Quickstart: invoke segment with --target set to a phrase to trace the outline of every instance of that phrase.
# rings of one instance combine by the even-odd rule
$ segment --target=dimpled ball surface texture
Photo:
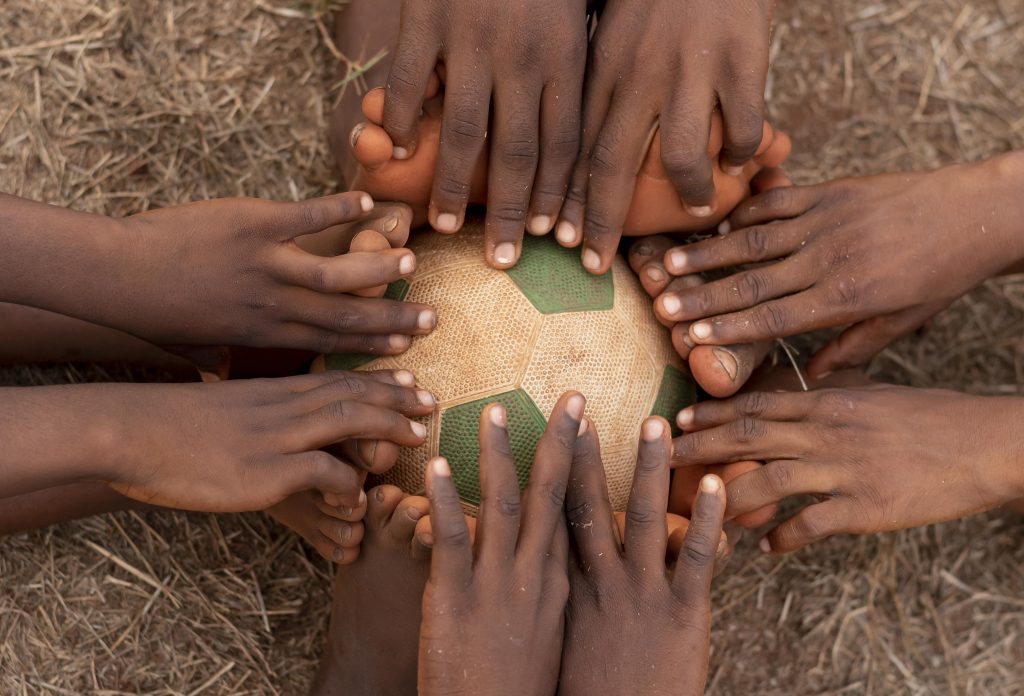
[[[446,456],[466,511],[474,515],[480,500],[477,463],[479,417],[486,403],[501,402],[508,410],[511,445],[521,487],[526,484],[534,450],[553,406],[563,392],[574,389],[587,396],[587,413],[599,432],[611,501],[615,510],[624,510],[629,495],[641,422],[649,415],[662,415],[672,423],[676,412],[695,401],[695,386],[672,347],[668,333],[652,316],[651,302],[622,258],[617,257],[610,272],[600,277],[585,272],[578,259],[578,251],[561,248],[551,237],[525,237],[520,263],[508,272],[491,269],[483,262],[483,226],[470,222],[456,236],[422,233],[409,243],[419,260],[413,276],[390,285],[386,297],[433,305],[438,311],[438,326],[430,336],[415,338],[407,353],[389,358],[328,354],[322,364],[328,369],[407,369],[439,400],[435,414],[422,420],[430,432],[425,446],[403,450],[396,466],[377,481],[396,485],[409,493],[422,493],[425,466],[432,456]]]

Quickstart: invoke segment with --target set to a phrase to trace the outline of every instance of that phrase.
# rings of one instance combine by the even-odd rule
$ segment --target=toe
[[[782,165],[791,153],[792,143],[787,133],[773,129],[771,125],[765,122],[765,137],[762,142],[763,150],[755,156],[755,162],[759,165],[766,168],[774,168]]]
[[[429,510],[429,501],[425,498],[418,496],[408,496],[398,505],[387,526],[387,533],[394,542],[399,545],[407,545],[411,543],[415,532],[420,521],[427,517]]]
[[[430,75],[424,97],[425,100],[430,100],[435,98],[439,94],[441,82],[436,70]]]
[[[383,124],[385,96],[385,89],[381,87],[369,91],[364,97],[362,104],[362,110],[365,117],[372,123],[378,126]]]
[[[752,373],[763,361],[770,350],[771,343],[758,343],[732,346],[698,346],[692,350],[688,359],[691,372],[702,388],[712,396],[718,398],[724,398],[734,395],[746,384]]]
[[[671,332],[671,339],[675,350],[682,360],[689,360],[691,353],[695,346],[689,335],[690,322],[681,322],[673,326]],[[694,366],[691,365],[691,373]],[[659,321],[665,321],[660,319]]]
[[[368,506],[365,521],[375,529],[383,529],[388,523],[396,509],[407,495],[397,487],[389,485],[383,485],[373,488],[368,495]]]
[[[342,505],[329,504],[326,499],[326,496],[317,496],[315,503],[320,513],[324,516],[339,520],[350,522],[356,522],[362,520],[366,515],[368,502],[368,498],[364,492],[361,492],[359,505],[353,508]]]
[[[373,124],[364,122],[359,124],[353,129],[351,141],[353,155],[357,162],[369,171],[375,171],[392,160],[393,146],[391,139],[381,127]]]
[[[325,516],[320,521],[317,526],[318,531],[335,545],[345,548],[357,547],[362,541],[364,534],[364,526],[362,522],[349,522]]]

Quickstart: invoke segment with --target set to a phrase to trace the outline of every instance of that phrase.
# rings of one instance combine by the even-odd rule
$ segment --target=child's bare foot
[[[414,530],[418,521],[429,513],[429,503],[425,498],[408,496],[394,486],[380,486],[369,491],[364,534],[358,562],[339,568],[335,577],[328,643],[313,690],[314,694],[342,694],[349,696],[386,694],[397,696],[416,693],[417,657],[423,593],[430,570],[429,556],[416,548]]]
[[[338,564],[350,564],[358,558],[364,531],[363,518],[366,512],[367,502],[366,494],[362,493],[358,507],[332,506],[327,504],[319,491],[310,490],[296,493],[266,510],[267,514],[280,523],[297,533],[325,559]]]
[[[401,0],[348,0],[335,13],[334,44],[346,60],[339,60],[337,77],[341,85],[337,103],[329,119],[327,138],[343,181],[350,185],[356,176],[358,165],[352,157],[349,139],[353,125],[362,120],[361,101],[369,86],[380,86],[386,83],[400,29]]]
[[[410,157],[400,160],[393,158],[393,143],[381,126],[384,113],[384,89],[370,91],[363,100],[363,111],[366,121],[354,125],[351,131],[352,154],[359,167],[352,184],[380,199],[402,200],[414,208],[414,225],[426,222],[439,150],[441,124],[442,96],[437,96],[439,82],[432,81],[422,113],[417,149]],[[662,232],[683,232],[709,229],[719,224],[738,202],[749,195],[751,182],[762,169],[776,167],[789,155],[791,144],[787,136],[765,123],[762,146],[755,160],[747,165],[740,176],[729,176],[716,168],[716,214],[701,219],[688,213],[664,170],[659,153],[660,136],[656,133],[640,172],[623,235],[640,236]],[[574,209],[568,203],[556,232],[557,240],[565,246],[577,246],[582,240],[582,223],[574,219]],[[487,202],[487,159],[485,150],[474,172],[469,199],[472,204],[481,205]],[[486,249],[489,261],[500,267],[512,266],[518,258],[519,248],[507,248]],[[436,223],[440,232],[455,232],[461,225],[461,220],[449,220],[441,215]],[[552,220],[532,221],[527,230],[534,234],[545,234],[552,229]],[[711,146],[721,150],[721,118],[716,115]]]
[[[739,390],[772,349],[770,342],[731,346],[694,346],[688,335],[689,324],[667,322],[659,318],[671,331],[673,346],[682,359],[686,361],[694,378],[708,394],[719,398],[733,395]],[[697,274],[674,279],[665,271],[662,259],[665,252],[675,244],[675,240],[667,236],[652,236],[640,240],[632,246],[628,255],[629,263],[639,279],[643,288],[653,300],[669,287],[691,287],[706,282]]]
[[[717,398],[732,396],[746,383],[752,373],[766,358],[772,347],[771,341],[727,346],[703,346],[694,344],[689,335],[689,322],[673,322],[659,316],[659,321],[671,329],[673,345],[680,356],[686,360],[695,379],[708,394]],[[665,292],[700,286],[706,281],[698,273],[674,279],[664,266],[664,254],[677,242],[669,236],[652,236],[640,240],[631,247],[628,258],[631,267],[638,277],[644,290],[654,299]],[[756,195],[772,189],[792,185],[789,177],[782,169],[772,168],[759,171],[750,182],[747,194]]]

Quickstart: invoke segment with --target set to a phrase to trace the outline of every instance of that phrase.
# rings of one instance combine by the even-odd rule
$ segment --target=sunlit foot
[[[429,512],[429,502],[424,498],[409,496],[393,486],[380,486],[369,491],[364,534],[359,558],[350,565],[339,567],[334,582],[332,607],[327,646],[313,690],[313,694],[386,694],[398,696],[416,693],[417,658],[422,597],[430,568],[429,554],[415,549],[414,532],[417,522]]]
[[[325,559],[340,564],[350,564],[358,558],[364,531],[362,519],[366,508],[365,502],[358,508],[333,507],[326,504],[318,491],[304,491],[291,496],[266,511],[272,518],[296,532]]]
[[[354,188],[368,191],[375,199],[404,201],[412,207],[417,225],[425,221],[430,200],[439,151],[443,94],[439,95],[440,83],[434,79],[428,91],[420,122],[420,133],[416,150],[409,158],[395,160],[393,142],[383,129],[384,89],[371,90],[363,100],[362,109],[365,121],[353,125],[350,134],[353,158],[358,165],[352,184]],[[718,225],[740,200],[750,195],[751,181],[764,169],[777,167],[789,156],[791,145],[789,138],[765,122],[762,146],[753,162],[749,163],[740,176],[729,176],[716,166],[715,173],[716,194],[715,215],[699,218],[688,214],[663,168],[660,155],[660,134],[656,133],[639,174],[624,232],[625,236],[641,236],[663,232],[688,232],[709,229]],[[486,155],[479,161],[473,178],[469,201],[482,206],[486,201],[487,179]],[[716,113],[712,126],[711,148],[715,162],[722,145],[721,117]],[[577,243],[576,234],[566,237],[563,229],[558,241],[568,244]]]

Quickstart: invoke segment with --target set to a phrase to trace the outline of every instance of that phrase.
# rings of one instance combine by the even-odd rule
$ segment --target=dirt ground
[[[0,9],[0,191],[116,216],[193,199],[241,194],[292,200],[336,189],[325,145],[325,115],[338,93],[337,59],[323,39],[325,0],[128,0],[4,0]],[[317,661],[326,622],[328,566],[293,536],[260,514],[229,516],[121,513],[0,541],[0,692],[7,694],[304,694]],[[1024,694],[1024,520],[994,513],[930,528],[869,538],[836,538],[789,557],[763,558],[748,538],[716,585],[711,694]],[[772,118],[795,137],[792,171],[800,182],[905,168],[929,168],[1024,146],[1024,4],[1019,0],[836,0],[780,3],[769,91]],[[870,368],[874,376],[906,384],[949,387],[984,394],[1018,394],[1024,391],[1024,276],[991,281],[938,317],[930,329],[885,351]],[[0,385],[130,379],[125,370],[63,367],[0,371]]]

